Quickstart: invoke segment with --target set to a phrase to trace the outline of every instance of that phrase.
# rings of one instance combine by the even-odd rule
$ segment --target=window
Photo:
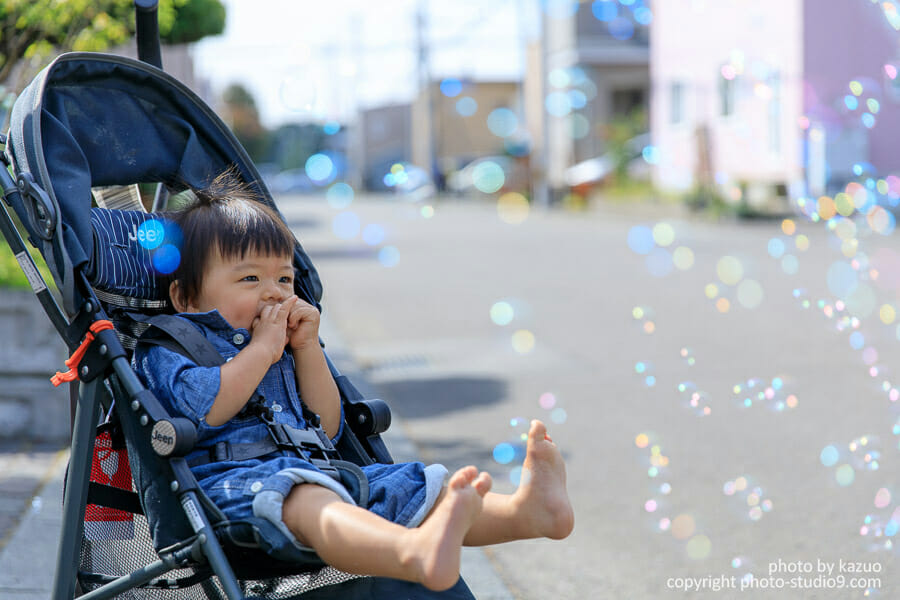
[[[670,87],[670,123],[677,124],[684,122],[684,84],[680,82],[673,82]]]
[[[719,80],[720,116],[731,116],[734,112],[735,90],[735,76],[732,71],[728,73],[728,78],[724,72],[727,70],[724,68],[720,71]]]
[[[634,110],[639,109],[645,105],[645,94],[643,89],[637,88],[632,89],[621,89],[612,91],[612,112],[616,115],[630,115]]]
[[[768,103],[768,125],[769,151],[777,155],[781,153],[781,120],[782,116],[781,101],[781,87],[780,76],[777,72],[770,75],[768,84],[771,94]]]

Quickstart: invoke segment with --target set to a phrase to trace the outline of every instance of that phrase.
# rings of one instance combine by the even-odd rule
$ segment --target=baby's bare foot
[[[574,528],[574,513],[570,503],[566,488],[566,473],[564,460],[558,448],[547,435],[546,427],[541,421],[533,420],[528,435],[526,455],[523,466],[520,485],[515,494],[519,502],[524,517],[530,521],[533,534],[539,537],[558,539],[566,538]]]
[[[442,499],[421,526],[409,531],[410,540],[407,561],[419,581],[427,588],[438,591],[447,589],[455,585],[459,577],[461,547],[466,533],[481,511],[483,498],[491,486],[490,476],[485,473],[479,473],[475,467],[470,466],[462,469],[453,474]]]

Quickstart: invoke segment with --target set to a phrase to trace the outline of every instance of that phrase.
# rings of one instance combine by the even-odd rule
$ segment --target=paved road
[[[860,535],[866,514],[886,522],[898,504],[898,439],[891,430],[898,416],[881,383],[896,375],[899,350],[894,329],[869,316],[858,329],[878,352],[879,376],[871,377],[861,355],[820,308],[803,309],[802,299],[829,298],[826,271],[841,256],[824,227],[806,223],[797,231],[809,237],[809,250],[793,250],[800,269],[790,275],[766,252],[769,239],[778,236],[793,248],[797,236],[782,235],[779,222],[712,223],[657,209],[603,208],[585,214],[533,213],[521,225],[503,222],[492,205],[470,202],[438,203],[432,216],[404,202],[357,198],[349,208],[335,209],[322,198],[305,197],[279,203],[322,273],[327,313],[370,380],[404,419],[406,432],[424,457],[454,467],[473,463],[492,472],[501,491],[512,491],[510,476],[520,457],[503,466],[491,457],[497,444],[516,441],[527,418],[544,418],[567,458],[576,532],[563,542],[530,541],[489,548],[487,554],[517,598],[661,598],[688,576],[707,588],[725,586],[714,597],[755,598],[862,597],[852,566],[872,570],[871,594],[890,599],[900,595],[896,550],[884,549],[885,536]],[[673,226],[676,245],[691,248],[694,266],[657,277],[627,243],[630,228],[665,220]],[[717,263],[726,254],[740,260],[744,278],[757,281],[764,297],[756,308],[742,307],[736,289],[717,278]],[[733,389],[755,377],[770,385],[777,376],[784,384],[772,397],[745,407]],[[333,233],[332,222],[354,225],[351,211],[374,246],[358,235],[346,240]],[[507,326],[491,322],[491,307],[502,301],[510,303],[515,315]],[[731,308],[723,314],[704,293],[709,283],[717,283]],[[531,332],[534,349],[518,353],[511,342],[517,329]],[[863,247],[872,257],[880,246],[898,246],[895,237],[863,240]],[[835,479],[844,463],[854,468],[855,481],[843,486]],[[790,571],[834,567],[829,580]],[[833,444],[839,462],[826,468],[819,453]],[[873,286],[880,303],[897,300],[895,290]],[[648,476],[653,446],[658,447],[658,476]],[[746,573],[754,574],[756,589],[739,590]],[[867,444],[852,452],[847,444],[868,433]],[[649,308],[650,318],[634,319],[636,306]],[[878,449],[879,470],[864,456]],[[770,566],[781,569],[783,579],[768,579]],[[692,391],[699,393],[697,407],[689,406]],[[638,362],[648,365],[644,374],[635,373]],[[644,330],[646,319],[654,322],[652,334]]]

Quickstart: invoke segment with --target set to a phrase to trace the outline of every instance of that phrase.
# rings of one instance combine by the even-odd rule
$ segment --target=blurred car
[[[565,172],[566,184],[571,187],[587,186],[603,182],[613,174],[616,168],[617,156],[612,152],[608,151],[600,156],[583,161],[568,168]],[[625,142],[626,159],[627,161],[626,170],[629,176],[634,179],[648,179],[650,174],[649,166],[643,155],[644,148],[650,144],[650,133],[645,133],[632,138]]]
[[[304,168],[298,168],[282,171],[271,177],[269,187],[272,194],[309,193],[315,191],[317,187],[309,176]]]
[[[447,178],[447,190],[460,195],[476,193],[494,193],[499,191],[510,190],[525,192],[528,188],[528,178],[527,167],[520,161],[508,156],[498,155],[478,158],[468,163],[460,169],[449,174]]]
[[[404,196],[404,199],[415,202],[425,200],[435,196],[437,189],[430,174],[423,168],[407,162],[400,162],[392,165],[389,172],[383,176],[382,181],[386,187],[392,190],[398,195]]]

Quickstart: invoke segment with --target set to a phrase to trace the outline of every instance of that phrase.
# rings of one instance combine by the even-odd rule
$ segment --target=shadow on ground
[[[376,386],[383,397],[398,414],[407,420],[428,418],[480,406],[490,405],[498,402],[504,398],[507,392],[507,385],[503,380],[492,378],[456,377],[432,379],[409,380],[381,383]]]

